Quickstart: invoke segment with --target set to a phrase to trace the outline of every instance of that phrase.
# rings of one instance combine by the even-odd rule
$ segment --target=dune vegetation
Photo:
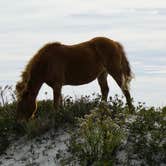
[[[56,132],[57,129],[63,127],[71,128],[70,133],[70,137],[66,143],[67,149],[69,155],[64,155],[67,152],[59,151],[55,157],[60,161],[61,165],[68,165],[72,164],[85,165],[139,165],[162,165],[166,164],[166,107],[158,108],[148,107],[143,103],[138,103],[134,109],[134,113],[130,114],[128,108],[120,97],[116,95],[114,98],[109,98],[108,102],[101,102],[101,98],[100,95],[84,96],[79,99],[75,100],[69,96],[65,97],[63,100],[63,105],[55,112],[53,108],[52,100],[48,100],[38,101],[38,110],[35,118],[19,125],[16,121],[16,100],[15,93],[10,86],[0,87],[0,156],[5,153],[6,149],[10,147],[12,142],[17,140],[23,137],[27,137],[27,139],[33,139],[42,135],[52,129]]]

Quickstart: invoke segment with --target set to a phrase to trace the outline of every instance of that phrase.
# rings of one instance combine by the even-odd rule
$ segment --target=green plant
[[[66,97],[63,101],[63,105],[59,109],[55,111],[53,107],[53,102],[52,100],[48,100],[38,101],[38,107],[35,118],[24,123],[20,124],[16,123],[16,102],[15,102],[8,104],[7,103],[3,106],[0,106],[0,130],[1,134],[0,137],[9,139],[8,138],[12,135],[18,136],[22,135],[26,135],[30,138],[41,135],[42,134],[52,128],[56,128],[64,124],[65,123],[69,123],[73,125],[75,124],[75,117],[83,117],[84,115],[89,113],[91,109],[95,107],[98,103],[99,102],[99,98],[92,100],[90,100],[88,96],[87,97],[83,97],[78,100],[74,101],[71,97]]]
[[[76,131],[72,136],[70,140],[69,148],[74,157],[75,155],[79,161],[81,165],[99,165],[99,163],[112,164],[113,162],[115,151],[116,149],[120,144],[124,136],[123,132],[120,127],[111,117],[112,117],[112,113],[110,109],[105,104],[101,104],[98,108],[93,109],[89,115],[85,115],[85,118],[79,118],[79,127]]]
[[[100,103],[101,96],[85,96],[75,100],[68,96],[64,98],[62,107],[55,111],[53,107],[53,100],[48,100],[38,101],[38,109],[35,118],[25,123],[19,124],[16,121],[16,104],[15,93],[9,85],[4,87],[0,87],[0,154],[4,152],[6,148],[10,145],[11,139],[26,136],[33,139],[33,138],[42,134],[51,129],[55,129],[58,127],[66,125],[71,125],[71,131],[75,130],[71,137],[68,145],[71,156],[65,160],[62,155],[65,153],[61,153],[62,159],[62,165],[66,165],[70,162],[72,163],[76,162],[82,165],[104,165],[109,166],[119,162],[116,155],[121,150],[126,152],[127,160],[123,162],[128,165],[132,165],[132,160],[134,159],[145,165],[159,165],[166,162],[166,107],[160,108],[147,108],[144,103],[138,103],[138,106],[134,108],[135,112],[131,115],[128,110],[128,107],[123,103],[123,99],[120,99],[116,94],[114,98],[110,98],[107,103]],[[123,139],[123,143],[121,143]]]
[[[137,117],[135,121],[130,125],[130,129],[129,140],[131,142],[132,148],[130,149],[129,156],[133,153],[133,154],[137,154],[138,158],[141,160],[145,160],[146,164],[149,165],[158,165],[163,162],[163,164],[166,160],[166,112],[164,108],[156,110],[154,107],[148,109],[144,108],[140,108],[142,109],[137,113]]]

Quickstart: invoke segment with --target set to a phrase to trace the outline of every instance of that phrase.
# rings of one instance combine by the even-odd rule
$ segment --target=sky
[[[75,44],[92,38],[98,36],[105,36],[121,42],[124,47],[133,70],[135,77],[131,83],[131,93],[135,101],[145,102],[149,105],[160,106],[166,105],[166,93],[164,93],[166,82],[166,51],[165,47],[166,39],[166,0],[127,0],[123,1],[103,0],[60,0],[62,1],[50,0],[45,1],[43,0],[20,0],[14,1],[4,0],[0,0],[0,86],[3,86],[7,84],[14,85],[20,78],[20,74],[27,62],[35,53],[38,49],[48,42],[59,41],[65,44]],[[96,81],[89,84],[77,87],[67,86],[63,88],[63,94],[66,95],[78,96],[82,95],[91,94],[94,92],[99,92],[99,88]],[[120,90],[112,78],[108,77],[111,97],[116,93],[122,95]],[[45,98],[43,91],[48,91],[48,98],[52,97],[52,93],[50,88],[44,85],[37,98]]]

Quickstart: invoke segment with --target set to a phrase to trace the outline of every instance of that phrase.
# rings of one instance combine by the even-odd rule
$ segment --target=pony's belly
[[[73,79],[73,77],[67,80],[66,79],[64,85],[81,85],[86,84],[91,82],[97,78],[97,75],[96,77],[92,77],[86,78],[88,77],[84,78],[79,78],[79,79],[75,77]]]
[[[65,85],[80,85],[89,83],[97,78],[98,76],[102,71],[102,67],[98,65],[93,68],[91,67],[86,67],[76,68],[73,70],[68,70],[66,75],[65,76]]]

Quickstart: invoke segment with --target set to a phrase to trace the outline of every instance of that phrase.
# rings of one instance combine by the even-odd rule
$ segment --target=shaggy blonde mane
[[[29,62],[26,66],[24,70],[21,75],[21,80],[17,82],[16,87],[16,92],[17,98],[19,101],[22,97],[22,96],[27,89],[27,86],[28,82],[30,79],[31,74],[30,73],[32,72],[30,72],[33,65],[35,64],[36,59],[35,57],[37,56],[34,56]]]

